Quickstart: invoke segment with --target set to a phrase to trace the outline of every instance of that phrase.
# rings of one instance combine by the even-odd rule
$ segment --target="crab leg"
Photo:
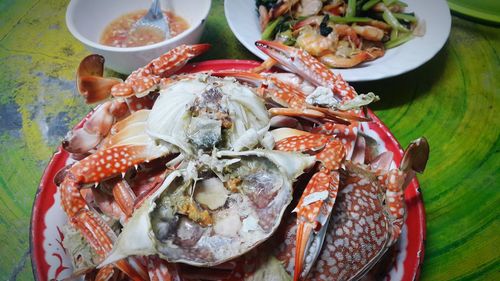
[[[388,245],[393,245],[398,239],[401,233],[405,218],[404,189],[413,178],[416,172],[422,173],[425,168],[428,159],[429,151],[428,141],[422,137],[412,142],[405,151],[403,157],[400,167],[397,169],[390,170],[385,180],[385,187],[387,185],[386,198],[389,214],[394,218],[391,229],[390,238]]]
[[[82,127],[68,132],[62,143],[63,148],[70,153],[80,154],[84,154],[98,146],[102,139],[106,136],[117,119],[122,118],[128,113],[127,105],[123,102],[113,100],[102,104],[96,108],[92,115],[87,119]]]
[[[116,238],[111,228],[97,215],[88,209],[86,202],[81,195],[77,184],[73,175],[69,174],[60,185],[62,206],[70,219],[70,223],[82,233],[82,234],[99,256],[103,258],[111,251],[114,239]],[[133,280],[147,280],[147,275],[144,274],[144,271],[138,270],[134,268],[124,260],[120,260],[115,263],[115,266],[128,275]]]
[[[95,278],[96,281],[104,281],[111,280],[111,279],[116,272],[114,266],[110,265],[107,266],[102,268],[98,271],[98,272]]]
[[[334,73],[322,63],[305,51],[287,46],[277,42],[266,41],[260,40],[255,43],[259,49],[284,66],[303,77],[310,82],[317,86],[322,86],[331,89],[334,96],[339,102],[340,107],[348,104],[361,106],[367,104],[360,99],[363,95],[358,96],[354,88],[347,83],[340,75]],[[361,109],[352,109],[344,112],[345,115],[358,117],[356,118],[349,118],[350,123],[347,128],[349,133],[346,134],[344,144],[346,147],[348,160],[352,154],[357,133],[358,121],[368,121]],[[372,93],[372,99],[367,103],[378,99]]]
[[[148,273],[151,281],[180,281],[181,279],[179,273],[175,264],[170,264],[165,261],[157,256],[147,256]]]
[[[313,175],[305,189],[301,198],[294,211],[297,212],[297,222],[298,226],[296,240],[295,266],[294,269],[294,280],[299,280],[301,277],[306,257],[313,263],[319,255],[326,232],[325,232],[336,198],[339,186],[339,175],[338,170],[345,157],[345,150],[341,142],[335,139],[331,140],[328,136],[317,134],[300,134],[302,135],[288,137],[278,141],[275,148],[278,150],[291,151],[316,151],[322,149],[316,156],[317,160],[322,164],[320,171]],[[292,132],[296,130],[288,130]]]
[[[122,179],[117,181],[113,186],[112,191],[113,196],[117,204],[120,208],[127,218],[131,216],[133,212],[136,199],[136,197],[129,185],[125,180]]]
[[[338,99],[341,100],[347,99],[348,100],[355,98],[357,94],[353,87],[348,84],[340,75],[335,74],[323,64],[305,51],[300,49],[287,46],[277,42],[260,40],[255,43],[258,48],[265,53],[289,69],[293,72],[298,74],[317,86],[324,86],[330,88]]]
[[[113,78],[107,78],[103,77],[104,71],[104,57],[97,54],[93,54],[84,58],[79,65],[76,76],[77,88],[81,96],[85,98],[86,103],[93,103],[101,101],[109,97],[111,89],[114,85],[119,84],[122,80]]]
[[[269,100],[285,108],[272,108],[268,111],[274,116],[278,115],[307,117],[319,119],[325,118],[346,120],[365,121],[370,120],[361,116],[347,112],[339,111],[329,108],[325,108],[312,105],[306,102],[307,95],[302,91],[296,87],[277,78],[269,75],[265,76],[257,73],[236,71],[218,71],[210,74],[215,76],[226,77],[226,76],[233,77],[241,81],[255,85],[259,87],[257,93],[263,98]]]
[[[190,59],[203,53],[209,49],[210,45],[208,44],[199,44],[195,45],[181,45],[169,51],[163,55],[155,59],[145,66],[135,71],[122,83],[114,85],[111,89],[111,95],[115,97],[129,97],[133,95],[144,96],[150,92],[156,90],[161,78],[169,76],[173,74],[184,66]]]
[[[351,159],[352,155],[354,152],[355,145],[358,138],[358,122],[352,122],[349,124],[341,124],[328,122],[317,127],[312,129],[311,132],[315,133],[328,135],[333,136],[341,140],[346,150],[347,154],[347,159]]]

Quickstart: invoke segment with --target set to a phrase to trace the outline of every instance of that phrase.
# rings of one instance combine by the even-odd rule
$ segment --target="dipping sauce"
[[[109,46],[120,47],[135,47],[148,45],[160,42],[166,39],[164,34],[157,29],[146,27],[138,29],[133,32],[130,32],[133,24],[146,14],[148,10],[141,10],[126,14],[112,21],[104,30],[99,43]],[[188,29],[189,26],[186,20],[169,11],[163,11],[164,15],[168,18],[170,28],[171,38]]]

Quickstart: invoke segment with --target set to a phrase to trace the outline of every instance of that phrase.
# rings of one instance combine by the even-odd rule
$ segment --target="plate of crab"
[[[103,76],[104,60],[100,55],[91,55],[82,60],[77,70],[76,86],[87,103],[100,103],[65,138],[46,169],[34,202],[31,227],[32,264],[35,278],[41,280],[346,280],[369,278],[392,280],[414,280],[418,277],[424,249],[425,227],[424,209],[415,173],[424,171],[429,152],[427,141],[422,137],[411,142],[404,151],[390,132],[366,105],[378,99],[373,93],[359,94],[347,83],[308,54],[277,43],[258,40],[257,46],[293,72],[262,71],[259,61],[219,60],[187,64],[190,59],[203,53],[210,47],[206,44],[177,47],[134,72],[124,80]]]

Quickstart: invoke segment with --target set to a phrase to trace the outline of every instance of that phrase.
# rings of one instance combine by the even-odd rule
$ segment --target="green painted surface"
[[[473,1],[465,0],[447,0],[448,3],[452,11],[469,17],[476,20],[487,22],[493,24],[500,25],[500,2],[496,0],[477,0]]]
[[[451,34],[448,42],[435,58],[416,70],[394,78],[373,82],[355,84],[359,92],[375,91],[383,99],[372,107],[403,145],[422,134],[428,138],[432,149],[429,165],[424,175],[420,177],[427,217],[427,237],[425,259],[422,274],[422,280],[500,280],[500,179],[499,175],[500,165],[499,148],[500,121],[498,114],[500,107],[500,60],[497,52],[500,48],[500,29],[454,17]],[[32,202],[43,170],[55,148],[68,129],[81,119],[89,109],[77,95],[74,88],[74,69],[87,52],[68,32],[64,23],[64,14],[67,1],[23,1],[1,0],[0,5],[0,240],[0,275],[4,279],[32,280],[28,251],[29,244],[28,237]],[[222,0],[215,0],[202,41],[218,45],[198,60],[225,58],[256,59],[236,39],[225,22]]]

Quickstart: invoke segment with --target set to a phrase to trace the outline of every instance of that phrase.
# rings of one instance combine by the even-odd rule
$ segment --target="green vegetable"
[[[405,43],[413,38],[413,37],[412,33],[406,33],[402,35],[401,35],[398,37],[393,39],[393,38],[384,44],[385,48],[388,49],[393,48],[402,44]]]
[[[295,44],[296,40],[293,35],[291,30],[290,29],[283,32],[280,32],[277,36],[278,39],[284,44],[289,46],[293,46]]]
[[[333,22],[334,23],[347,23],[364,22],[369,22],[373,19],[366,17],[346,17],[330,16],[329,21]]]
[[[396,4],[402,7],[406,7],[409,6],[405,3],[401,1],[396,1]]]
[[[385,8],[383,14],[383,19],[394,29],[398,29],[399,31],[408,32],[410,31],[400,23],[399,22],[392,12],[387,8]]]
[[[348,0],[348,2],[345,17],[352,17],[356,16],[356,0]]]
[[[382,0],[383,2],[387,7],[391,5],[397,1],[395,0]]]
[[[276,28],[277,32],[283,32],[292,28],[298,21],[299,20],[293,19],[287,15],[286,17],[285,15],[281,22],[279,22]]]
[[[269,23],[268,24],[264,30],[262,34],[262,39],[265,40],[273,40],[274,38],[274,36],[277,32],[277,28],[276,28],[281,21],[282,21],[283,17],[280,16]]]
[[[396,19],[414,23],[417,22],[417,18],[416,18],[414,13],[393,13],[393,14]]]
[[[399,30],[394,28],[391,30],[390,39],[391,40],[396,40],[398,38],[399,34]]]
[[[374,6],[382,0],[369,0],[369,1],[365,3],[362,7],[362,11],[367,11],[369,10]]]

